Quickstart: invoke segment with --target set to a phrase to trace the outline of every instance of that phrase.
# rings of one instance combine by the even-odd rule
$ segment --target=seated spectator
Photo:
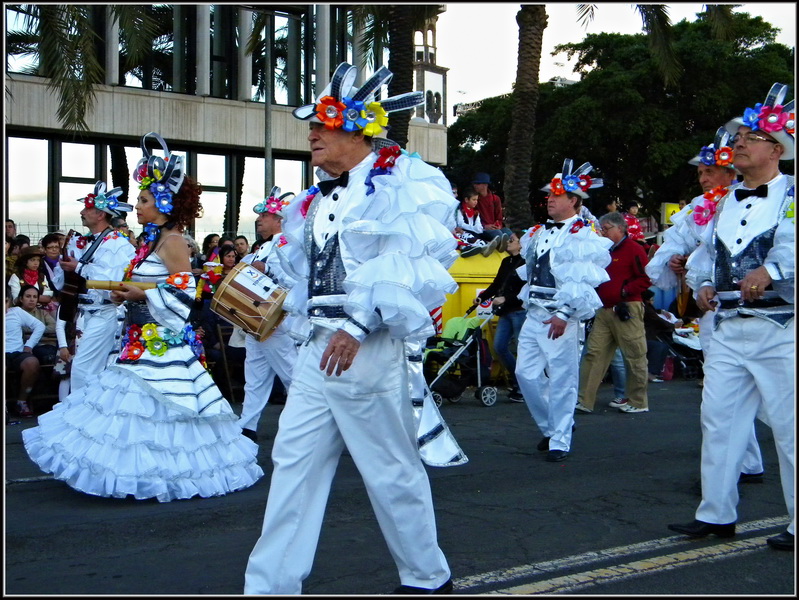
[[[6,316],[4,325],[5,329],[6,371],[14,370],[19,372],[19,388],[16,401],[6,401],[6,420],[9,421],[9,407],[11,412],[23,417],[30,417],[34,416],[28,402],[32,390],[37,381],[40,371],[40,364],[38,359],[33,355],[32,350],[38,343],[45,329],[45,325],[19,307],[12,307],[11,300],[11,291],[7,285],[6,290]],[[32,332],[26,341],[24,338],[23,325],[31,328]]]
[[[464,257],[473,256],[480,253],[488,257],[500,244],[501,238],[484,231],[477,208],[479,195],[473,187],[467,187],[464,192],[461,204],[456,213],[456,226],[454,232],[458,242],[458,247]]]
[[[53,293],[50,288],[44,275],[40,270],[40,265],[45,253],[37,246],[30,246],[21,252],[16,261],[14,272],[9,279],[8,284],[11,290],[11,298],[16,298],[19,294],[22,285],[26,283],[35,286],[39,289],[40,295],[39,301],[44,307],[53,300]]]
[[[664,311],[658,311],[653,304],[654,294],[651,290],[644,290],[641,295],[644,306],[644,324],[646,335],[648,370],[648,379],[650,383],[660,383],[664,381],[660,376],[663,370],[668,352],[668,344],[662,340],[664,336],[671,337],[676,327],[682,326],[683,321]]]
[[[39,306],[39,292],[37,287],[27,284],[23,285],[15,303],[19,307],[45,325],[45,329],[43,335],[53,341],[55,340],[56,330],[56,322],[52,315]],[[52,343],[47,343],[44,338],[37,344],[33,348],[33,353],[37,358],[41,364],[54,364],[57,351],[57,347]],[[31,327],[23,326],[23,333],[28,336],[33,332]]]
[[[57,301],[64,282],[64,272],[59,263],[62,247],[61,238],[58,233],[49,233],[42,238],[41,245],[45,253],[40,265],[40,269],[54,295],[54,299]],[[54,314],[53,310],[50,314]]]
[[[22,234],[18,234],[15,239],[17,240],[19,248],[20,255],[26,248],[30,247],[30,238],[27,236]]]

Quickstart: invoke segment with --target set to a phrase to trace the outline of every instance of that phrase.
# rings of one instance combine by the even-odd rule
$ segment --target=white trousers
[[[533,306],[529,311],[518,338],[516,373],[517,382],[532,416],[544,437],[550,438],[549,445],[550,450],[570,450],[575,407],[577,400],[579,377],[579,358],[580,354],[579,339],[580,328],[578,322],[568,321],[564,334],[555,340],[547,338],[550,326],[541,323],[550,318],[549,312]]]
[[[239,425],[244,428],[256,431],[261,414],[268,402],[273,387],[275,375],[279,376],[287,391],[292,381],[292,374],[297,355],[297,350],[293,339],[278,328],[269,338],[261,342],[251,335],[246,335],[245,342],[246,356],[244,366],[245,383],[244,388],[244,397]]]
[[[703,436],[701,464],[702,486],[702,500],[696,512],[696,519],[710,523],[723,524],[735,522],[737,518],[738,491],[737,483],[756,414],[761,410],[772,429],[778,456],[784,498],[791,521],[787,531],[794,533],[795,527],[794,504],[795,392],[794,388],[795,338],[792,321],[785,329],[757,317],[744,319],[735,317],[725,321],[715,330],[706,361],[701,418]]]
[[[750,437],[748,441],[745,455],[742,463],[741,472],[748,474],[757,474],[765,472],[762,460],[762,455],[756,435],[755,425],[753,422]],[[705,362],[707,359],[707,355],[712,339],[714,318],[716,313],[712,311],[707,311],[698,319],[699,327],[699,336]],[[765,416],[760,410],[757,416],[767,423]]]
[[[82,309],[82,334],[76,345],[76,352],[72,362],[70,377],[70,389],[72,393],[87,384],[90,378],[97,375],[107,367],[109,356],[113,351],[119,325],[117,307],[112,304],[93,311]]]
[[[261,535],[250,556],[245,575],[244,594],[299,594],[312,566],[331,485],[341,453],[347,448],[364,481],[369,498],[388,547],[397,566],[401,584],[427,588],[437,588],[450,578],[450,569],[437,541],[435,517],[429,480],[418,451],[403,343],[390,338],[387,330],[379,330],[367,336],[360,348],[350,369],[339,376],[327,376],[318,366],[333,331],[317,328],[312,340],[300,348],[288,397],[280,418],[272,453],[274,467]]]

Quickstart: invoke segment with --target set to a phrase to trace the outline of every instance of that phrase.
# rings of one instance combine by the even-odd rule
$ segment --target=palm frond
[[[671,41],[671,22],[668,12],[668,8],[664,5],[645,5],[637,4],[636,9],[642,18],[644,29],[648,35],[650,49],[666,84],[670,86],[676,84],[682,69]]]
[[[705,5],[705,9],[707,16],[707,20],[711,27],[711,33],[715,39],[723,41],[729,41],[733,36],[733,14],[732,10],[739,5]]]
[[[595,11],[597,7],[595,4],[577,4],[577,11],[578,21],[582,26],[587,27],[588,24],[593,21],[595,15]]]

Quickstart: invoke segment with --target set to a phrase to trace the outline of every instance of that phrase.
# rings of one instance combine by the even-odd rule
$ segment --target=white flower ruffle
[[[591,318],[602,304],[595,290],[601,284],[610,279],[605,268],[610,262],[609,249],[613,243],[609,240],[599,236],[588,227],[583,228],[562,238],[560,243],[551,250],[551,268],[558,290],[554,297],[555,302],[563,306],[567,305],[574,310],[573,318],[580,320]]]

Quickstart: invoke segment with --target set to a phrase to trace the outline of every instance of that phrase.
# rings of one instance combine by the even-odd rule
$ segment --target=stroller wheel
[[[461,394],[457,394],[459,395],[448,397],[447,396],[447,400],[452,403],[456,403],[460,402],[461,398]]]
[[[481,401],[484,406],[488,407],[492,406],[496,403],[497,399],[497,388],[492,386],[484,386],[479,388],[476,393],[477,398]]]
[[[440,393],[436,392],[432,392],[432,397],[437,407],[441,406],[443,402],[443,397]]]

